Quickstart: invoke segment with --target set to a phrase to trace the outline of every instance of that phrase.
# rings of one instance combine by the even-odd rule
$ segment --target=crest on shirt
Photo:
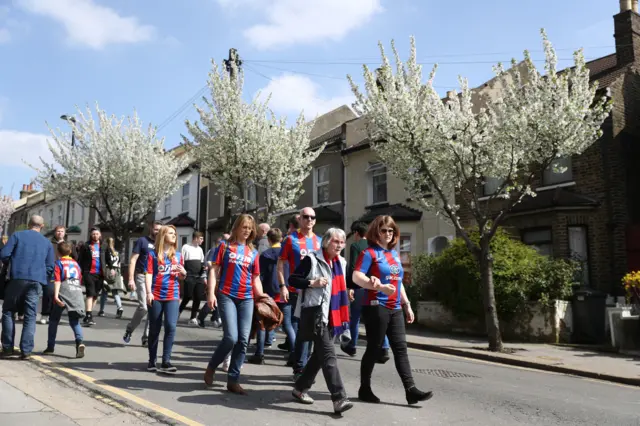
[[[398,265],[390,265],[390,273],[394,275],[398,275],[400,273],[400,269]]]

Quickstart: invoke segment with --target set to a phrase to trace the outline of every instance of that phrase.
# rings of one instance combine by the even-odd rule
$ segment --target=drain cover
[[[419,374],[431,375],[442,378],[479,378],[478,376],[446,370],[436,369],[412,369],[412,372]]]

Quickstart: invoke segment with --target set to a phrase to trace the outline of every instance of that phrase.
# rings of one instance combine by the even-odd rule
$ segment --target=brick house
[[[554,173],[552,169],[540,170],[533,185],[538,197],[530,197],[514,208],[503,225],[521,238],[523,242],[537,248],[540,252],[558,257],[577,259],[583,266],[581,281],[583,285],[617,296],[623,295],[620,280],[628,269],[640,269],[640,171],[636,164],[640,156],[640,149],[636,144],[640,130],[636,123],[640,106],[640,17],[635,1],[633,7],[623,5],[620,13],[614,16],[616,52],[587,63],[591,73],[591,80],[599,82],[599,94],[608,94],[614,102],[613,111],[603,125],[603,136],[581,155],[557,160],[558,164],[566,167],[565,173]],[[484,194],[492,194],[500,181],[488,178]],[[470,212],[462,210],[461,216],[465,225],[472,226]]]

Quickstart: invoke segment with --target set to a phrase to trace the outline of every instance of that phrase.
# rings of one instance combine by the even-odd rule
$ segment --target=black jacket
[[[83,274],[87,273],[91,270],[92,258],[91,245],[94,244],[90,241],[87,241],[81,248],[78,254],[78,263],[80,267]],[[100,240],[100,259],[102,260],[106,258],[105,253],[108,245]],[[101,265],[101,269],[100,273],[101,275],[104,265]]]

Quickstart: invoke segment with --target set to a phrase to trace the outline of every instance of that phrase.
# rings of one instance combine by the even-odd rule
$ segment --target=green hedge
[[[496,302],[499,318],[509,321],[518,312],[524,309],[528,302],[540,302],[548,306],[555,299],[565,299],[570,295],[577,265],[572,262],[540,255],[536,250],[513,238],[503,230],[499,230],[492,240],[491,247],[494,260],[493,273]],[[412,293],[413,299],[438,301],[448,308],[460,319],[485,319],[481,291],[481,282],[478,264],[462,239],[458,238],[437,257],[424,254],[412,257],[412,271],[415,287]],[[470,232],[470,237],[478,242],[479,236],[478,232]]]

